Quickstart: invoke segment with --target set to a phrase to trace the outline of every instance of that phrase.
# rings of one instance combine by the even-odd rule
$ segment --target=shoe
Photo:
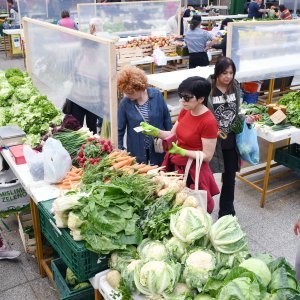
[[[5,259],[15,259],[21,255],[21,252],[20,251],[12,250],[0,249],[0,260]]]

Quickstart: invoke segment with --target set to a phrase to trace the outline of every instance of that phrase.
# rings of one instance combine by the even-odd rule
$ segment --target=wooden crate
[[[131,61],[141,59],[143,58],[143,54],[141,49],[139,47],[135,47],[133,48],[123,48],[117,49],[117,56],[118,64],[120,65],[128,63]]]
[[[188,68],[188,64],[186,63],[181,63],[170,62],[170,63],[166,64],[168,65],[162,66],[161,73],[165,72],[169,72],[174,71],[186,69]]]
[[[169,53],[176,53],[176,45],[174,44],[175,45],[164,46],[159,48],[166,54],[167,56],[168,54]]]
[[[30,239],[29,234],[25,233],[24,230],[26,227],[33,226],[32,217],[31,213],[19,213],[17,216],[18,221],[19,225],[19,231],[22,242],[26,253],[34,253],[36,248],[36,243],[35,238],[31,238]]]
[[[140,47],[138,48],[140,48],[142,52],[144,57],[147,56],[151,56],[153,53],[153,47],[151,43],[148,44],[138,46]]]

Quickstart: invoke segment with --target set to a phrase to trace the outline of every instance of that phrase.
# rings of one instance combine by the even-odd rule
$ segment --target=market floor
[[[250,252],[267,252],[272,254],[276,257],[283,256],[292,264],[294,263],[298,239],[293,233],[293,224],[299,218],[300,206],[300,191],[299,186],[283,191],[272,194],[267,197],[265,208],[260,208],[259,204],[260,200],[260,195],[257,191],[237,180],[236,185],[236,213],[240,223],[248,238]],[[47,278],[43,278],[39,275],[36,260],[32,255],[25,254],[19,234],[17,220],[12,216],[7,219],[0,220],[0,229],[5,238],[6,242],[14,249],[22,251],[21,257],[15,261],[0,261],[0,300],[23,300],[48,299],[46,300],[58,299],[58,295],[50,282]],[[4,60],[5,56],[0,51],[0,69],[5,69],[9,67],[18,67],[24,69],[23,59]],[[218,196],[215,197],[216,205],[215,209],[212,215],[216,220],[218,209]],[[221,185],[220,176],[215,176],[220,187]],[[279,178],[274,184],[279,183],[287,178]],[[175,104],[176,97],[174,93],[173,99]]]

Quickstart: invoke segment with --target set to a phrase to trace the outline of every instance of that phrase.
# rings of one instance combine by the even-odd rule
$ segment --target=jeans
[[[234,149],[222,150],[224,162],[224,167],[225,171],[222,175],[222,187],[220,196],[219,207],[219,218],[225,215],[235,215],[234,202],[234,198],[235,180],[236,172],[238,169],[238,154],[234,147]]]

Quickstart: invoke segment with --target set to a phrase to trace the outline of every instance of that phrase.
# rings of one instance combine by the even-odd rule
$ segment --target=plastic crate
[[[249,93],[245,91],[243,91],[243,102],[246,102],[248,104],[253,104],[258,102],[258,99],[259,93]]]
[[[57,289],[59,293],[60,297],[61,300],[93,300],[94,298],[94,290],[92,285],[89,286],[84,288],[72,291],[67,284],[65,280],[66,273],[67,267],[61,258],[56,259],[51,261],[51,266],[53,274],[54,281]]]
[[[299,173],[300,173],[300,145],[296,143],[294,143],[277,149],[276,148],[274,160],[278,163],[287,167]]]
[[[83,241],[78,242],[74,241],[70,233],[69,229],[60,229],[56,227],[54,218],[51,212],[52,204],[54,200],[49,200],[38,203],[41,230],[45,237],[63,260],[68,267],[72,270],[75,275],[79,280],[84,281],[92,277],[96,274],[108,268],[108,256],[100,256],[86,249],[85,242]]]

